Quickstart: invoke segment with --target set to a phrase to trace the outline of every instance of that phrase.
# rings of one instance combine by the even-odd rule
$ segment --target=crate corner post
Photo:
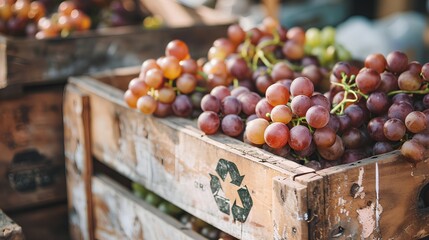
[[[70,232],[72,239],[94,239],[93,230],[93,219],[91,187],[92,165],[89,130],[89,97],[83,93],[74,85],[68,84],[65,89],[64,102],[64,138],[67,175],[67,185],[70,228]]]
[[[308,224],[307,222],[308,218],[307,195],[307,186],[297,182],[289,178],[281,177],[275,177],[273,180],[273,206],[272,210],[273,220],[273,239],[277,240],[288,239],[295,239],[303,240],[308,239]]]

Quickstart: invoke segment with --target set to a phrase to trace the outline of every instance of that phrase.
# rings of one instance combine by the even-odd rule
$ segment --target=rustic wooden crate
[[[100,184],[93,180],[93,158],[104,163],[131,180],[140,183],[191,214],[240,239],[417,239],[429,235],[429,209],[427,204],[419,204],[421,192],[427,193],[425,186],[429,183],[429,160],[414,166],[405,161],[397,151],[348,164],[317,171],[284,159],[221,134],[207,136],[197,129],[195,121],[173,117],[162,119],[144,115],[127,107],[122,98],[124,89],[138,70],[121,69],[104,76],[70,78],[66,89],[64,106],[65,144],[69,192],[69,201],[72,217],[78,216],[81,221],[74,221],[75,228],[86,239],[103,230],[97,223],[100,219],[93,209],[97,209],[94,192],[100,197]],[[106,201],[112,197],[106,194]],[[428,201],[427,195],[422,200]],[[112,221],[122,221],[118,218]]]
[[[191,16],[188,22],[175,21],[179,24],[156,29],[147,30],[139,26],[109,28],[79,33],[66,38],[57,38],[40,40],[31,38],[24,38],[8,37],[0,35],[0,89],[12,85],[18,84],[64,82],[70,76],[92,73],[119,67],[139,65],[144,59],[157,57],[164,52],[165,45],[172,39],[183,39],[193,47],[190,51],[195,56],[204,56],[215,38],[225,36],[228,25],[234,22],[234,18],[226,18],[218,14],[218,20],[200,18],[199,24],[191,25],[198,22]],[[213,16],[214,14],[211,10],[209,16]],[[202,49],[206,52],[197,52]]]
[[[28,89],[21,89],[20,93],[12,96],[6,96],[0,89],[0,190],[0,208],[6,211],[16,210],[54,202],[62,201],[66,199],[65,163],[64,158],[63,130],[62,111],[63,89],[64,85],[59,86],[50,86]]]

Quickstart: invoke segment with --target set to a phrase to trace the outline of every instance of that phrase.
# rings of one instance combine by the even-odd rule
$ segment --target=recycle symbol
[[[228,215],[232,212],[233,219],[243,223],[245,222],[248,216],[253,205],[253,201],[248,190],[246,185],[243,187],[240,187],[242,182],[245,175],[241,176],[235,163],[234,163],[224,159],[220,159],[216,167],[216,171],[218,176],[210,174],[211,178],[210,187],[216,203],[220,211]],[[230,203],[231,201],[223,196],[220,195],[223,190],[221,184],[220,179],[224,182],[228,173],[229,173],[232,180],[230,183],[239,187],[237,191],[243,206],[241,207],[236,204],[236,198],[234,201],[231,208]]]

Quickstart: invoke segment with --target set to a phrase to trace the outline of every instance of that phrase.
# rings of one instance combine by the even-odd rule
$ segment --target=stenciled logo
[[[210,183],[210,187],[216,203],[220,211],[228,215],[232,212],[233,219],[243,223],[245,222],[248,216],[253,205],[253,201],[246,185],[242,187],[241,186],[244,176],[245,175],[241,176],[235,163],[224,159],[220,159],[216,167],[217,175],[210,174],[211,179]],[[224,183],[228,173],[232,179],[230,183],[238,187],[240,187],[237,191],[239,197],[243,207],[238,206],[235,198],[231,207],[231,200],[221,195],[223,191],[221,184],[221,179]]]

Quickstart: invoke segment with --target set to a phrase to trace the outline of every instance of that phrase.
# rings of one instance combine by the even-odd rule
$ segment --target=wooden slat
[[[7,70],[6,51],[6,38],[2,36],[0,36],[0,89],[5,88],[7,85]]]
[[[304,240],[308,239],[308,225],[307,221],[309,218],[307,204],[308,199],[307,196],[307,187],[291,179],[292,178],[287,179],[283,177],[277,177],[272,180],[274,181],[273,188],[273,200],[272,213],[274,229],[273,239],[278,240],[289,239]]]
[[[316,173],[309,173],[293,177],[294,180],[306,186],[307,188],[307,204],[308,214],[307,218],[309,239],[327,239],[327,234],[324,227],[326,213],[325,212],[325,194],[324,181],[323,177]]]
[[[232,235],[244,239],[264,239],[273,237],[272,215],[272,198],[273,178],[279,176],[288,177],[314,170],[276,156],[232,138],[222,135],[206,136],[196,128],[195,122],[181,118],[160,119],[144,115],[125,106],[122,99],[123,92],[92,79],[83,77],[69,80],[73,84],[90,97],[91,110],[92,150],[94,156],[119,172],[133,180],[143,184],[153,191],[194,215]],[[244,177],[241,183],[232,184],[230,174],[226,174],[226,181],[219,181],[222,191],[213,193],[211,183],[215,183],[219,175],[216,171],[217,166],[235,166],[240,175]],[[225,214],[220,210],[215,200],[215,195],[219,201],[221,195],[231,200]],[[249,216],[233,214],[232,208],[235,199],[238,207],[249,210]],[[247,190],[252,200],[242,203]]]
[[[64,101],[64,135],[67,175],[67,184],[69,205],[71,232],[73,239],[93,239],[93,217],[91,187],[92,167],[92,163],[89,122],[89,98],[83,94],[77,89],[67,85]]]
[[[424,185],[429,184],[429,159],[414,166],[406,161],[396,151],[390,153],[357,162],[357,163],[330,168],[317,173],[324,176],[326,217],[325,229],[331,236],[336,235],[354,239],[372,239],[376,238],[391,239],[418,239],[429,235],[429,209],[418,209],[419,194]]]
[[[190,240],[201,240],[205,238],[189,229],[184,228],[184,225],[173,218],[169,216],[135,196],[131,192],[109,178],[103,175],[99,175],[92,177],[93,189],[95,229],[95,237],[98,239],[137,239]]]
[[[280,1],[278,0],[263,0],[265,10],[266,14],[266,15],[278,20],[278,18],[280,10]]]
[[[24,238],[23,232],[21,227],[13,221],[0,209],[0,240],[23,240]]]

